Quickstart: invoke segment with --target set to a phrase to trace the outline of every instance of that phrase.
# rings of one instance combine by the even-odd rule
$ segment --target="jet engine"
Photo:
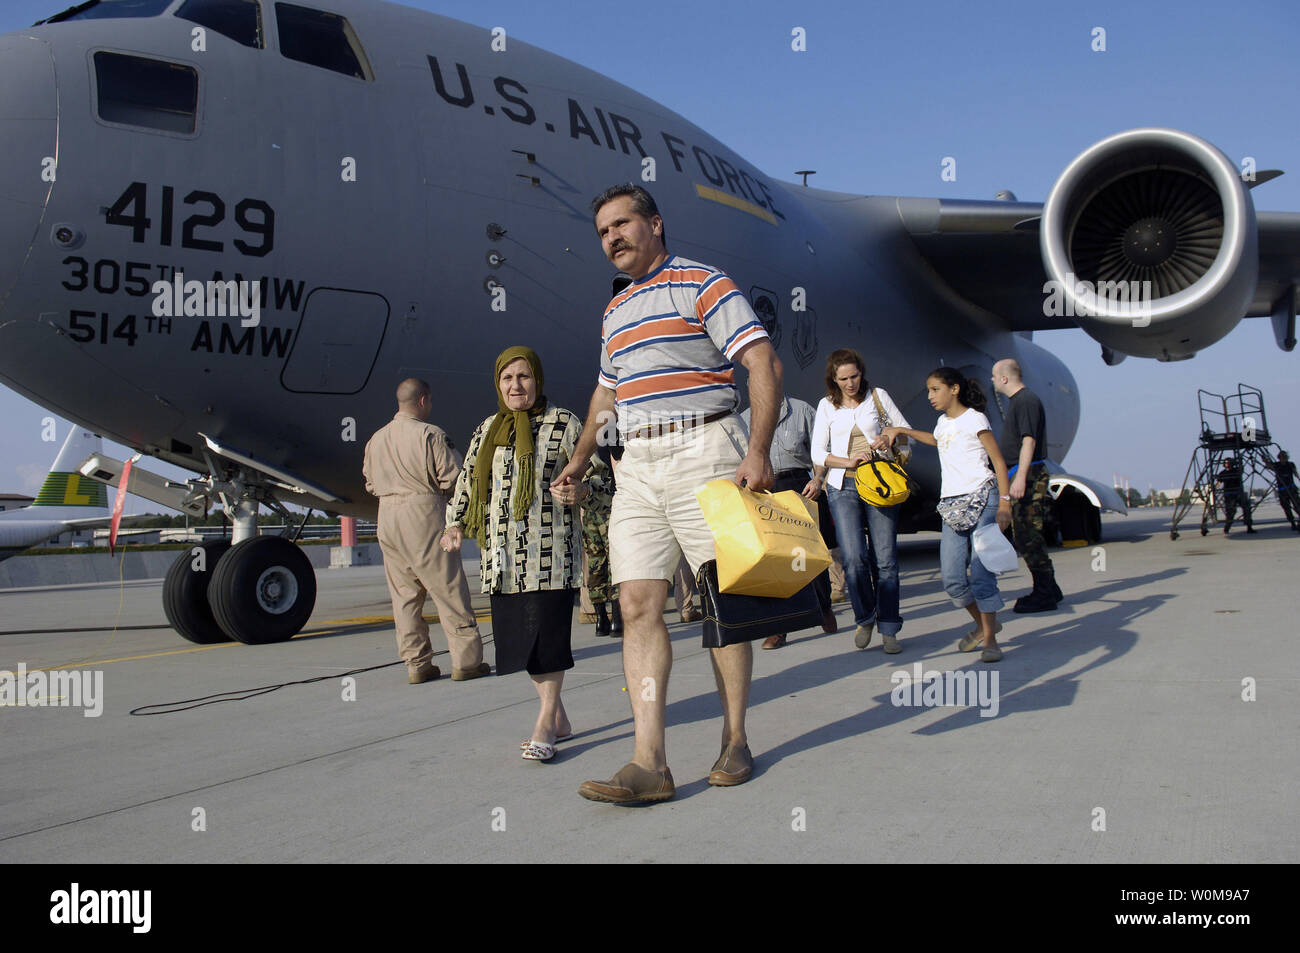
[[[1188,358],[1226,335],[1245,315],[1256,287],[1258,272],[1257,231],[1253,201],[1233,162],[1208,142],[1175,129],[1147,128],[1123,132],[1100,141],[1073,160],[1058,179],[1045,203],[1040,226],[1041,252],[1049,281],[1044,289],[1046,314],[1073,316],[1081,328],[1113,352],[1170,361]]]

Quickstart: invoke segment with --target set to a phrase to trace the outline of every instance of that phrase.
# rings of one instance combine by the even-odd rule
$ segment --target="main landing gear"
[[[219,628],[245,644],[265,644],[286,641],[299,632],[310,617],[316,599],[316,581],[313,567],[298,545],[282,537],[260,535],[237,544],[218,560],[209,586],[208,603]]]
[[[185,640],[198,644],[211,644],[234,640],[252,645],[288,641],[303,628],[313,611],[317,591],[314,569],[300,547],[289,537],[257,535],[256,517],[259,501],[280,512],[288,524],[289,513],[265,488],[241,481],[217,484],[209,479],[208,486],[195,491],[221,497],[234,521],[233,540],[208,540],[182,552],[167,574],[163,589],[163,607],[170,624]]]

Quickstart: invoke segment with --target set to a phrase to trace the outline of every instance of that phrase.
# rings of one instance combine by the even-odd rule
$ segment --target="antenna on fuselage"
[[[806,188],[808,184],[807,179],[808,175],[816,174],[816,170],[801,170],[794,173],[803,177],[802,184]]]

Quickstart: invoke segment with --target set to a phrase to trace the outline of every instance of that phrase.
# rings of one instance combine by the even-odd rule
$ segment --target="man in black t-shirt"
[[[1300,501],[1297,497],[1297,491],[1295,483],[1297,476],[1296,465],[1290,460],[1286,451],[1280,451],[1278,459],[1272,466],[1275,476],[1276,489],[1279,501],[1289,522],[1294,530],[1300,531],[1300,524],[1293,514],[1293,507],[1300,507]]]
[[[1008,358],[996,362],[992,374],[993,386],[998,393],[1008,398],[1003,431],[999,445],[1011,478],[1012,527],[1015,546],[1020,555],[1024,557],[1033,577],[1034,587],[1031,593],[1017,600],[1013,611],[1020,613],[1054,610],[1064,597],[1055,580],[1053,565],[1046,551],[1043,528],[1048,501],[1046,422],[1043,406],[1038,397],[1023,384],[1019,362]]]
[[[1224,461],[1223,468],[1214,480],[1222,490],[1221,500],[1225,515],[1224,535],[1228,534],[1236,515],[1237,505],[1241,506],[1248,533],[1254,533],[1250,501],[1244,490],[1242,473],[1238,459],[1230,457]]]

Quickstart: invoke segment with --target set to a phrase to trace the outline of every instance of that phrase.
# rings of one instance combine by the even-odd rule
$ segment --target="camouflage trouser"
[[[1030,466],[1027,477],[1025,494],[1019,501],[1012,500],[1012,523],[1013,539],[1016,550],[1025,560],[1031,572],[1053,572],[1053,566],[1046,550],[1043,531],[1046,511],[1049,504],[1048,482],[1050,477],[1044,464]]]
[[[1300,502],[1297,498],[1297,492],[1295,486],[1290,486],[1278,485],[1277,492],[1279,502],[1289,523],[1294,526],[1296,521],[1293,516],[1293,507],[1300,509]]]
[[[609,532],[610,508],[597,505],[583,505],[582,510],[583,546],[587,564],[587,574],[586,583],[592,603],[612,602],[617,599],[617,587],[611,587],[610,581],[609,546]]]
[[[1229,529],[1236,518],[1239,505],[1243,512],[1243,520],[1248,529],[1253,528],[1252,517],[1252,508],[1250,500],[1244,492],[1225,492],[1222,499],[1225,518],[1225,532]]]

